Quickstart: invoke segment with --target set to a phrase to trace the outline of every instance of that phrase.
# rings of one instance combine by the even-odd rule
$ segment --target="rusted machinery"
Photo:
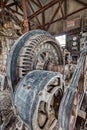
[[[12,47],[7,61],[7,73],[6,73],[8,85],[6,89],[9,89],[11,94],[11,99],[10,110],[13,114],[8,118],[9,120],[10,118],[9,123],[5,124],[7,123],[3,120],[3,114],[1,114],[2,129],[5,130],[9,130],[13,129],[18,130],[70,130],[82,130],[82,129],[86,130],[87,128],[87,85],[86,87],[87,79],[87,41],[87,34],[82,34],[83,42],[79,43],[81,44],[85,44],[82,46],[84,46],[81,52],[80,57],[76,64],[74,69],[72,62],[68,60],[68,63],[64,64],[63,61],[64,61],[63,52],[60,47],[58,42],[55,39],[55,38],[48,33],[44,31],[40,30],[35,30],[37,31],[31,31],[27,33],[20,37]],[[10,123],[11,124],[12,124],[11,119],[15,121],[16,127],[11,126],[11,128],[8,127]],[[67,68],[68,70],[68,74],[70,75],[67,75]]]
[[[36,69],[42,70],[45,69],[47,70],[48,65],[51,61],[52,62],[56,65],[61,64],[63,64],[63,59],[61,50],[58,43],[56,41],[54,37],[53,37],[48,33],[44,31],[38,30],[34,31],[30,31],[29,33],[27,33],[18,39],[12,48],[9,55],[7,62],[7,73],[8,83],[10,87],[12,94],[12,96],[14,95],[13,92],[14,93],[16,85],[20,79],[21,78],[25,75],[30,71]]]

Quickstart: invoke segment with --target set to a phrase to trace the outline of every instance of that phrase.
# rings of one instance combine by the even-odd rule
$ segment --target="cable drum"
[[[58,43],[55,39],[55,38],[45,31],[41,30],[34,30],[25,34],[18,39],[12,47],[10,51],[10,53],[7,60],[7,78],[9,87],[11,92],[12,102],[14,102],[14,91],[15,93],[17,83],[29,72],[36,69],[41,70],[47,70],[47,65],[48,67],[49,62],[53,62],[56,66],[57,65],[63,64],[63,58],[62,53],[60,47]]]
[[[27,125],[29,129],[30,130],[37,130],[35,129],[42,130],[47,130],[47,129],[51,130],[55,127],[58,120],[57,113],[58,115],[59,106],[63,95],[63,91],[64,83],[62,76],[60,73],[38,70],[34,70],[34,71],[28,73],[19,83],[17,87],[17,90],[15,96],[15,105],[19,114],[21,118]]]

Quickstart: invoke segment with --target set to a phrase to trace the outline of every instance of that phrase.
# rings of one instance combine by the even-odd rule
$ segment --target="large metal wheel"
[[[79,95],[77,90],[76,92],[74,91],[70,88],[68,88],[65,93],[62,99],[60,106],[58,118],[59,118],[59,125],[61,129],[62,130],[74,130],[75,128],[77,118],[78,114],[78,109],[79,99]]]
[[[56,66],[64,63],[63,62],[61,51],[59,45],[56,41],[52,36],[41,35],[37,36],[39,35],[35,36],[31,39],[30,39],[26,42],[24,46],[21,50],[20,55],[18,59],[18,73],[19,71],[18,77],[21,78],[27,73],[32,70],[38,69],[39,70],[47,70],[49,63],[52,62],[53,62]]]
[[[33,30],[35,31],[31,31],[20,37],[16,42],[11,49],[10,53],[8,57],[7,64],[7,76],[9,88],[11,89],[11,95],[13,99],[12,100],[14,99],[14,92],[16,88],[16,84],[19,82],[20,78],[21,78],[26,75],[29,71],[36,69],[47,69],[49,63],[52,62],[56,65],[64,64],[63,63],[63,59],[60,47],[58,43],[55,39],[54,37],[53,37],[48,33],[44,31],[40,30]]]
[[[24,77],[23,80],[21,80],[17,87],[17,89],[15,97],[15,104],[18,112],[22,120],[27,124],[29,129],[36,130],[36,129],[41,130],[45,130],[50,129],[48,130],[53,130],[56,125],[58,121],[58,117],[57,116],[59,108],[60,103],[63,95],[63,91],[64,83],[62,77],[62,76],[60,73],[44,71],[37,70],[32,72],[31,72]]]
[[[43,88],[45,89],[41,92],[39,92],[40,96],[39,96],[40,98],[38,104],[37,103],[36,109],[33,116],[32,127],[33,125],[33,130],[37,130],[35,129],[42,130],[46,130],[50,129],[48,130],[53,130],[56,125],[57,125],[58,121],[58,120],[57,116],[60,103],[61,99],[63,95],[63,92],[61,88],[54,87],[54,84],[50,84],[48,88]]]

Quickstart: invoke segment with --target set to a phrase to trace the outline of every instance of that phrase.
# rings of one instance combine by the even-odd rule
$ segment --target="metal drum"
[[[60,47],[58,43],[53,36],[51,36],[48,32],[41,30],[34,30],[25,34],[18,39],[12,47],[10,51],[10,53],[8,57],[7,64],[7,78],[9,87],[11,91],[12,102],[14,102],[14,94],[16,87],[17,83],[29,72],[36,69],[41,70],[47,70],[48,66],[48,64],[53,62],[55,65],[59,65],[63,64],[63,60],[62,53]]]
[[[55,127],[58,121],[58,112],[61,99],[62,99],[64,86],[64,82],[61,74],[56,72],[35,70],[29,73],[21,80],[17,86],[17,88],[15,96],[15,104],[17,111],[19,114],[21,118],[27,125],[29,129],[30,130],[53,130]]]

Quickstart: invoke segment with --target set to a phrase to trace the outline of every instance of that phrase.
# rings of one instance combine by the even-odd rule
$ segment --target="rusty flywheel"
[[[62,53],[60,47],[58,43],[53,36],[52,36],[48,33],[44,31],[40,30],[33,30],[35,31],[31,31],[25,34],[18,39],[12,47],[10,53],[8,57],[7,64],[7,78],[9,87],[11,91],[11,96],[14,100],[14,93],[16,86],[20,79],[24,77],[29,71],[37,69],[40,70],[47,70],[48,65],[51,61],[52,62],[56,65],[63,64],[63,60]]]

